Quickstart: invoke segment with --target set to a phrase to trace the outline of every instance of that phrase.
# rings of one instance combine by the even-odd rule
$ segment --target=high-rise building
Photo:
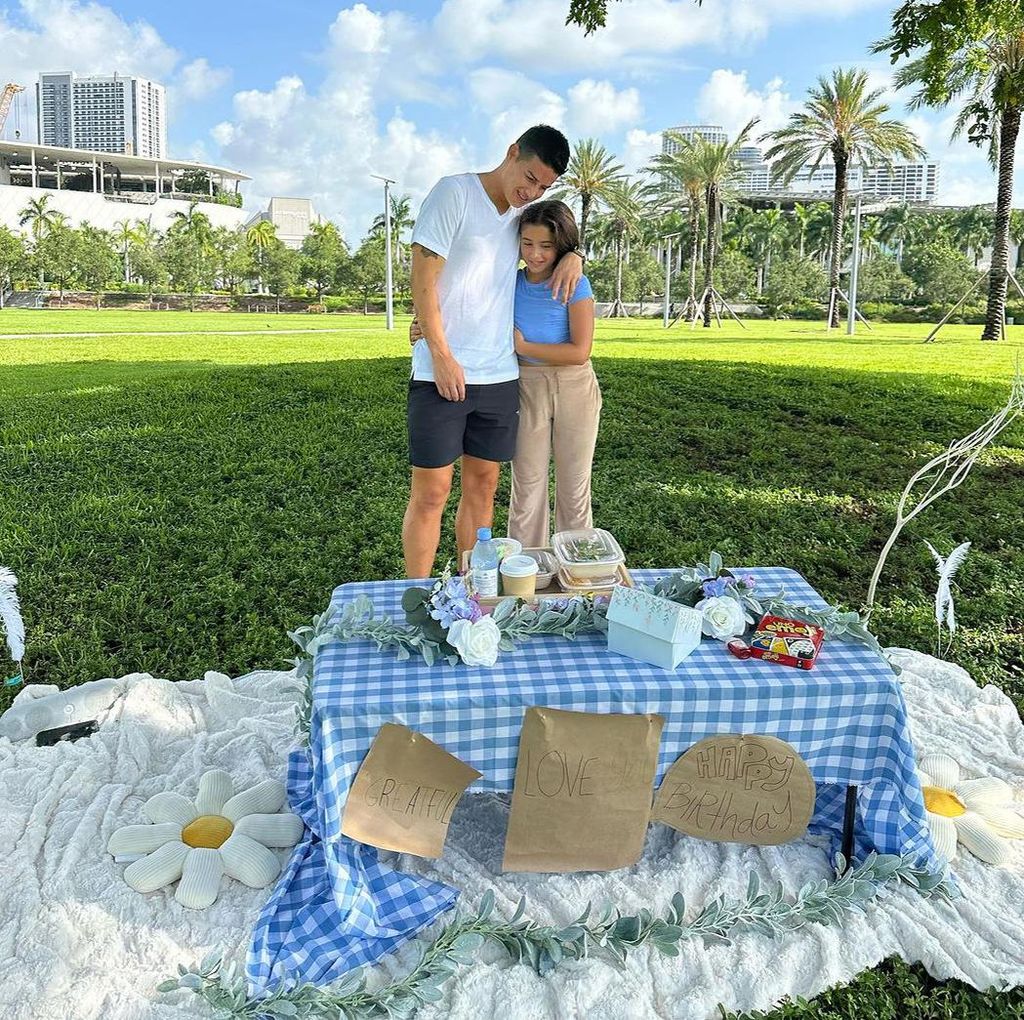
[[[73,72],[41,73],[36,87],[38,132],[40,144],[157,158],[163,158],[166,153],[165,91],[161,84],[140,77],[104,76],[78,76]]]
[[[714,125],[683,125],[667,129],[662,134],[662,153],[671,155],[678,151],[679,145],[675,138],[669,136],[679,136],[687,140],[691,140],[695,137],[701,137],[712,144],[720,144],[727,141],[727,134],[722,126]]]

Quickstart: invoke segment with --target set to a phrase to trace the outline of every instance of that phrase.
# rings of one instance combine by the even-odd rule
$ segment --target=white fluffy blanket
[[[104,846],[115,827],[140,821],[144,799],[166,788],[194,795],[199,774],[214,766],[231,772],[239,786],[273,776],[281,778],[294,727],[290,673],[259,672],[234,680],[209,672],[202,681],[175,683],[139,675],[91,739],[47,748],[0,739],[0,1015],[11,1020],[60,1017],[78,1020],[154,1020],[211,1014],[188,992],[157,995],[154,987],[181,962],[191,963],[214,947],[241,961],[259,908],[269,893],[226,882],[215,906],[200,913],[181,908],[169,888],[143,897],[126,887]],[[732,1010],[767,1009],[786,995],[810,997],[893,954],[921,963],[937,978],[955,977],[982,988],[1024,985],[1024,847],[1022,840],[1009,867],[990,868],[963,851],[955,870],[965,896],[950,906],[925,900],[912,892],[893,888],[841,928],[811,927],[776,940],[754,934],[739,935],[731,945],[686,944],[674,960],[642,948],[621,969],[600,956],[562,967],[544,979],[510,962],[494,947],[482,951],[480,962],[449,981],[445,1000],[420,1016],[471,1020],[490,1015],[509,1020],[549,1018],[704,1018],[718,1015],[718,1003]],[[678,888],[694,909],[720,893],[741,897],[750,869],[793,890],[829,870],[819,844],[808,838],[776,849],[708,843],[678,836],[663,826],[651,826],[644,855],[636,867],[615,873],[559,876],[499,874],[506,798],[466,797],[456,813],[444,857],[437,863],[403,857],[401,867],[430,874],[460,888],[469,907],[490,887],[496,890],[499,910],[508,911],[525,891],[531,916],[559,923],[570,920],[589,899],[631,911],[645,905],[661,910]],[[980,690],[963,670],[917,653],[898,651],[917,751],[944,751],[960,760],[965,775],[993,774],[1007,780],[1024,806],[1024,728],[1011,701],[992,686]],[[416,949],[409,945],[380,969],[400,974]]]

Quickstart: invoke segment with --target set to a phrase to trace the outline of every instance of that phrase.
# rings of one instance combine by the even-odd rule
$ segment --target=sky
[[[142,3],[68,0],[10,0],[0,10],[0,79],[30,86],[22,98],[23,136],[35,137],[34,84],[40,71],[138,74],[167,86],[169,155],[242,170],[254,179],[243,187],[246,207],[256,211],[273,195],[308,197],[356,246],[382,205],[381,186],[370,174],[392,177],[397,193],[410,195],[414,210],[437,178],[452,173],[492,169],[521,130],[540,121],[560,127],[571,140],[595,136],[633,173],[660,149],[660,131],[684,123],[716,123],[735,133],[750,117],[760,117],[757,133],[780,127],[801,104],[808,86],[837,66],[861,66],[940,166],[938,202],[956,204],[993,201],[996,182],[983,151],[963,141],[948,141],[956,110],[907,111],[905,94],[893,93],[889,61],[868,51],[887,32],[893,0],[703,0],[624,0],[610,3],[607,27],[590,36],[564,22],[569,0],[371,0],[347,4],[322,0]],[[1024,204],[1024,174],[1019,174],[1014,204]]]

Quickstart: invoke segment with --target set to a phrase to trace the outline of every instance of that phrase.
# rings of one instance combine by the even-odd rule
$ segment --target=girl
[[[512,483],[508,533],[526,548],[547,547],[550,541],[549,496],[549,463],[553,453],[555,469],[555,531],[592,527],[591,494],[591,470],[603,398],[590,359],[594,329],[594,298],[588,277],[582,276],[568,305],[553,299],[548,282],[561,256],[578,249],[579,232],[570,208],[561,201],[547,200],[526,207],[520,218],[520,251],[525,267],[518,271],[514,304],[515,347],[520,360],[520,413],[516,451],[512,466]]]

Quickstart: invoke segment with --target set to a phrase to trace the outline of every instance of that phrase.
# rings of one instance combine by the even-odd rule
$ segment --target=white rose
[[[447,640],[458,652],[463,662],[468,665],[493,666],[497,661],[501,636],[501,630],[490,616],[484,616],[474,622],[463,619],[454,621],[447,632]]]
[[[736,599],[726,596],[721,596],[702,599],[694,607],[703,614],[702,633],[718,640],[726,640],[743,633],[746,627],[745,611]]]

